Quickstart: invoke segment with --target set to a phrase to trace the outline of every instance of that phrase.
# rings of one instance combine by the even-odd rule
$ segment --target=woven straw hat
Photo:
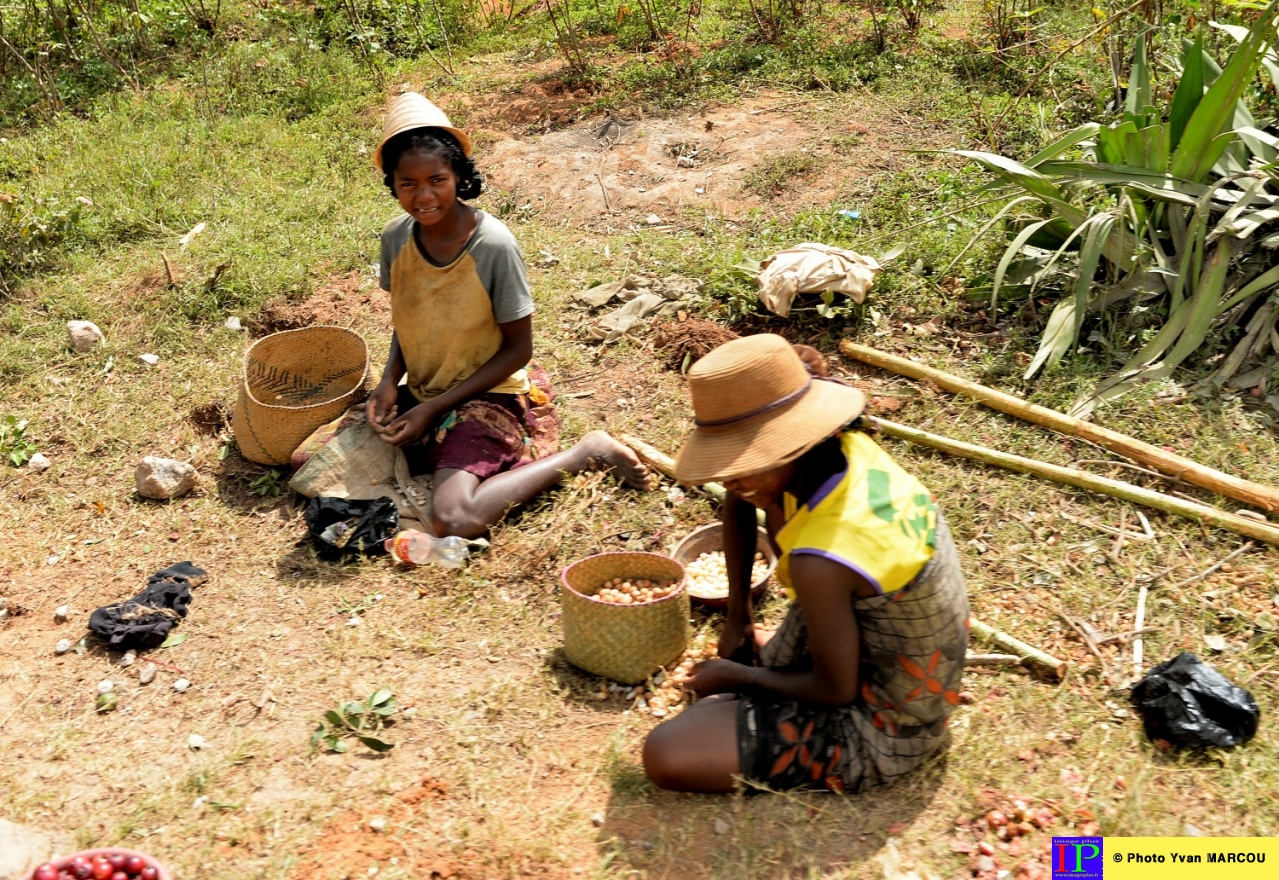
[[[695,484],[741,478],[769,470],[794,460],[861,414],[866,401],[862,392],[842,384],[813,378],[789,343],[778,335],[763,334],[735,339],[720,346],[695,363],[688,374],[695,416],[695,430],[677,455],[676,474],[680,481]]]
[[[468,134],[452,126],[446,114],[429,100],[420,94],[413,92],[406,92],[398,97],[390,104],[384,126],[384,137],[374,152],[373,160],[376,167],[382,170],[382,152],[385,145],[392,137],[403,132],[418,128],[429,127],[445,129],[456,138],[465,156],[470,157],[472,153],[472,144]]]

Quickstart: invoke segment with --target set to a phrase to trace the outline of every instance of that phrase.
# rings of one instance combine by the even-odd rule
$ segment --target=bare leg
[[[736,695],[721,694],[701,700],[675,718],[656,727],[649,735],[644,745],[643,760],[646,773],[658,786],[671,790],[710,793],[726,793],[734,790],[735,776],[741,773],[738,749],[737,723],[738,701]]]
[[[455,535],[467,538],[479,537],[500,520],[510,508],[523,504],[542,492],[562,482],[564,478],[592,468],[608,468],[623,484],[646,491],[653,487],[653,477],[632,451],[602,430],[586,434],[573,448],[483,480],[468,472],[456,469],[441,469],[435,473],[432,499],[433,525],[438,536]]]

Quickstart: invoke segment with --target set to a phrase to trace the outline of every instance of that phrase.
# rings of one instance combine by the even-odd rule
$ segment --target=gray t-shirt
[[[502,221],[477,209],[476,228],[457,260],[469,253],[474,262],[476,275],[492,301],[494,318],[497,323],[507,323],[527,316],[535,312],[523,258],[514,236]],[[391,268],[404,246],[415,247],[427,263],[438,265],[420,248],[415,233],[417,222],[407,212],[389,222],[381,233],[380,287],[391,292]]]

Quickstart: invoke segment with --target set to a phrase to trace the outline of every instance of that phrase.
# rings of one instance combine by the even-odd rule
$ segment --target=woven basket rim
[[[564,589],[576,596],[603,606],[613,608],[628,608],[654,605],[678,598],[687,588],[687,579],[683,569],[683,564],[669,555],[646,551],[607,551],[578,559],[563,568],[561,572],[561,584]],[[666,596],[644,602],[636,602],[625,604],[607,603],[597,599],[592,595],[583,594],[568,583],[568,572],[577,565],[598,558],[611,556],[651,557],[667,562],[673,562],[680,567],[681,575],[676,589]]]
[[[313,325],[310,326],[275,332],[255,341],[245,350],[242,360],[241,382],[245,395],[254,405],[263,409],[285,413],[302,413],[312,409],[329,406],[356,393],[366,384],[369,373],[369,356],[367,340],[359,333],[348,328],[335,325]],[[364,352],[364,365],[360,379],[346,392],[316,403],[300,405],[282,405],[263,402],[256,397],[253,390],[247,380],[250,354],[261,344],[291,334],[312,332],[317,331],[337,331],[359,341]]]

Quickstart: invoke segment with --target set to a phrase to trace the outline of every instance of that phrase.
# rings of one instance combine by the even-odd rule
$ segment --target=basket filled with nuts
[[[132,850],[115,847],[109,847],[82,851],[58,860],[39,865],[30,876],[30,880],[89,880],[93,878],[107,878],[116,880],[172,880],[172,874],[151,856]]]
[[[714,523],[695,530],[679,542],[671,552],[671,557],[685,567],[688,594],[691,598],[706,605],[719,607],[726,605],[728,593],[727,571],[723,549],[723,528],[721,523]],[[777,564],[777,557],[765,529],[761,527],[757,531],[757,538],[752,570],[752,598],[760,599]]]
[[[670,557],[644,552],[616,552],[595,555],[576,562],[563,569],[561,591],[566,659],[586,671],[628,684],[643,681],[653,672],[681,655],[688,642],[689,599],[684,587],[684,568]]]

